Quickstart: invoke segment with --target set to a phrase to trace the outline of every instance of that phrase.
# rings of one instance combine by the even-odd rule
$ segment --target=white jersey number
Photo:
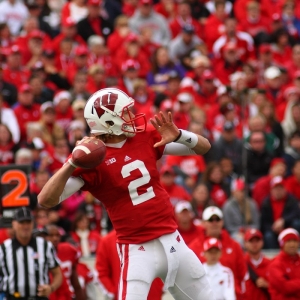
[[[145,193],[139,195],[137,192],[137,189],[142,186],[150,182],[150,175],[143,161],[137,160],[134,161],[124,166],[123,166],[121,171],[123,178],[125,178],[131,175],[131,172],[137,169],[141,171],[142,177],[136,179],[130,182],[128,186],[129,194],[133,203],[133,205],[137,205],[144,202],[149,200],[156,196],[155,195],[155,194],[152,186],[148,187]]]

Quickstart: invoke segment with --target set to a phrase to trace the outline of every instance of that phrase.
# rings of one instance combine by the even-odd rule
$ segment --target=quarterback
[[[167,115],[160,113],[149,121],[153,124],[148,127],[144,114],[133,115],[134,100],[117,88],[107,88],[98,91],[89,98],[84,110],[84,116],[91,130],[91,135],[96,136],[106,143],[106,157],[102,163],[90,169],[78,168],[72,160],[72,155],[60,170],[51,177],[38,196],[39,204],[45,207],[52,207],[58,204],[80,189],[89,192],[96,198],[100,200],[106,208],[117,234],[117,245],[121,266],[121,271],[118,300],[146,300],[152,281],[159,276],[164,282],[164,287],[177,299],[210,300],[214,298],[202,265],[196,256],[186,245],[178,232],[173,209],[167,193],[160,184],[156,162],[164,155],[194,155],[206,153],[210,148],[210,144],[207,139],[188,131],[178,129],[173,122],[171,112]]]

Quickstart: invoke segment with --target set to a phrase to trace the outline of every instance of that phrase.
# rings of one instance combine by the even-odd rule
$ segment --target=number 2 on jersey
[[[148,183],[150,183],[149,182],[151,178],[149,173],[143,161],[137,160],[134,161],[124,166],[123,165],[121,172],[121,173],[124,179],[125,178],[131,175],[131,172],[137,169],[141,172],[142,176],[142,177],[136,179],[131,181],[128,186],[129,194],[133,203],[133,205],[137,205],[144,202],[149,200],[155,197],[155,194],[153,190],[153,187],[151,186],[147,188],[145,193],[139,195],[137,191],[138,188]]]

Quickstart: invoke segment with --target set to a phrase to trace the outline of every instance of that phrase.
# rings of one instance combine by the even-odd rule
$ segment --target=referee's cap
[[[30,209],[26,207],[22,207],[18,209],[17,209],[15,213],[14,220],[18,222],[27,221],[33,221],[34,219],[33,215]]]

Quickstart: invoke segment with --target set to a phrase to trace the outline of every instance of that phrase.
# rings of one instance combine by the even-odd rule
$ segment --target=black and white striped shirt
[[[49,284],[49,270],[58,266],[58,261],[52,244],[40,237],[32,237],[30,243],[26,246],[21,245],[16,238],[6,240],[0,247],[0,275],[2,272],[2,277],[0,290],[10,295],[19,294],[20,297],[28,297],[37,295],[37,287],[42,284]]]

